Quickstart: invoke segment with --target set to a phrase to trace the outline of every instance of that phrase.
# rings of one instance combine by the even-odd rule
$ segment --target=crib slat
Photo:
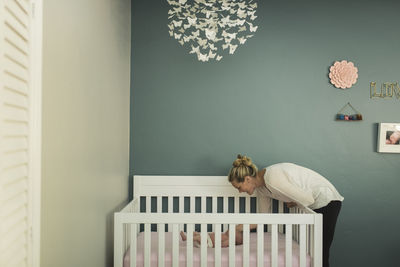
[[[215,227],[215,251],[214,249],[215,257],[215,267],[221,267],[221,224],[216,224]]]
[[[279,201],[278,208],[278,213],[283,214],[284,212],[284,203],[281,201]],[[278,227],[279,231],[279,233],[283,233],[283,226],[281,223]]]
[[[306,226],[305,224],[301,224],[300,227],[300,267],[306,267]]]
[[[223,197],[223,213],[228,213],[228,197]],[[223,232],[226,232],[228,230],[228,226],[229,225],[225,224],[223,226]]]
[[[228,213],[229,209],[228,210],[228,206],[229,200],[228,202],[229,198],[227,197],[223,197],[223,213]]]
[[[266,212],[274,213],[273,211],[274,199],[270,198],[270,199],[266,201],[269,201],[270,207],[270,211],[268,211]],[[267,232],[271,232],[271,225],[266,224],[268,225],[266,225]]]
[[[146,196],[146,213],[150,213],[151,211],[151,198],[150,196]]]
[[[119,214],[116,214],[114,218],[114,245],[115,243],[114,252],[114,266],[117,267],[122,267],[123,265],[124,252],[123,245],[123,241],[124,237],[123,232],[123,224],[120,218]]]
[[[162,196],[157,196],[157,213],[162,213]],[[164,232],[165,230],[165,225],[163,224],[158,224],[157,229],[158,233],[159,232],[161,231],[160,227],[164,227]]]
[[[207,267],[207,224],[201,224],[201,267]]]
[[[164,258],[165,252],[165,224],[160,223],[159,225],[158,223],[158,267],[164,267],[165,262]]]
[[[190,213],[195,213],[195,198],[196,197],[192,196],[190,198]]]
[[[201,199],[201,213],[206,213],[206,196],[202,196]]]
[[[137,224],[135,223],[136,224],[131,224],[131,236],[130,253],[130,267],[136,267],[136,261],[137,241]]]
[[[284,205],[283,201],[279,201],[278,204],[278,213],[284,213]]]
[[[310,241],[309,243],[310,239],[310,225],[306,225],[306,253],[308,254],[310,251]]]
[[[278,267],[278,229],[277,224],[272,224],[271,233],[271,266],[274,267]]]
[[[314,228],[315,230],[314,225],[310,225],[310,236],[309,238],[310,248],[309,252],[311,256],[311,258],[314,258]]]
[[[168,213],[173,213],[173,197],[169,196],[168,197]],[[171,232],[172,228],[172,225],[170,224],[168,224],[168,232]]]
[[[216,196],[213,196],[212,199],[212,213],[217,213],[217,208],[218,200]]]
[[[250,197],[246,197],[245,200],[245,213],[250,213],[251,207],[250,209],[251,205],[250,207],[251,198]]]
[[[235,236],[236,232],[235,229],[236,225],[234,224],[229,224],[229,267],[235,267]]]
[[[257,224],[257,267],[263,267],[264,265],[264,225],[262,224]]]
[[[300,225],[296,225],[296,230],[297,238],[297,242],[300,242]]]
[[[193,237],[194,225],[192,224],[187,224],[187,231],[186,256],[187,254],[186,262],[186,266],[188,267],[192,267],[193,265]]]
[[[172,266],[175,267],[179,267],[179,225],[177,224],[173,224],[172,239]]]
[[[298,228],[298,225],[294,225],[293,228],[293,238],[296,242],[300,241],[298,239],[298,230],[297,232]]]
[[[315,218],[314,227],[314,240],[313,238],[314,246],[314,262],[313,266],[322,266],[322,240],[323,240],[322,233],[322,222],[323,224],[322,214],[318,214]]]
[[[234,197],[234,213],[239,213],[239,209],[240,211],[239,206],[239,197]]]
[[[179,198],[179,213],[184,213],[184,198],[185,197],[181,196]],[[184,224],[179,224],[179,231],[183,231],[184,229]]]
[[[157,213],[162,213],[162,198],[163,197],[159,196],[157,198]]]
[[[206,213],[206,203],[207,197],[205,196],[201,196],[201,213]]]
[[[124,231],[124,240],[125,240],[124,244],[124,248],[128,248],[130,246],[131,236],[131,225],[129,224],[125,224],[123,225]]]
[[[184,213],[184,198],[185,197],[181,196],[179,198],[179,213]]]
[[[214,196],[212,198],[212,213],[217,213],[217,198],[218,197]],[[215,232],[215,224],[212,224],[212,232]]]
[[[146,196],[146,213],[151,213],[151,196]]]
[[[249,224],[244,224],[243,227],[243,266],[249,266],[249,241],[250,243],[249,236],[249,230],[250,232]]]
[[[286,224],[285,247],[286,267],[292,267],[292,225],[290,224]]]
[[[151,243],[151,238],[150,233],[151,235],[150,228],[150,224],[148,223],[146,223],[144,229],[144,266],[146,267],[150,267],[150,261]]]
[[[168,213],[173,213],[173,198],[172,196],[168,196]]]

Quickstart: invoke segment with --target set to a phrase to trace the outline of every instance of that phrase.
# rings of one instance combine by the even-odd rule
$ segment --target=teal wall
[[[226,175],[237,153],[250,155],[260,168],[278,162],[293,162],[313,169],[324,175],[335,185],[345,198],[332,250],[332,266],[398,266],[399,223],[400,154],[381,154],[376,152],[377,122],[400,122],[400,99],[369,99],[369,81],[384,82],[400,80],[400,1],[324,1],[320,0],[306,1],[259,1],[255,24],[259,26],[255,36],[238,48],[234,55],[224,57],[220,62],[201,63],[168,35],[168,4],[166,0],[134,0],[132,4],[131,149],[131,174],[197,175]],[[353,61],[359,70],[359,80],[350,90],[338,90],[330,84],[328,76],[329,67],[334,61],[344,59]],[[335,122],[334,116],[348,101],[363,114],[364,122]]]

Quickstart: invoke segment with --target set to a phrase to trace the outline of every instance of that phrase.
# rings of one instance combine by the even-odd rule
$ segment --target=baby
[[[392,132],[389,132],[387,133],[386,144],[398,144],[398,143],[400,139],[400,131],[396,131]]]
[[[229,245],[229,232],[227,231],[223,233],[221,233],[221,247],[228,247]],[[211,247],[209,248],[215,247],[215,233],[208,233],[207,236],[207,247]],[[193,242],[195,247],[200,247],[201,241],[201,237],[200,232],[193,232]],[[236,231],[235,240],[235,245],[239,245],[243,243],[243,236],[242,232],[238,231]],[[183,241],[186,241],[187,238],[185,233],[181,230],[180,234]]]

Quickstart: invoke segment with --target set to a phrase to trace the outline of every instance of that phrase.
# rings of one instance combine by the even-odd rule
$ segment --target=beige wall
[[[112,214],[128,199],[129,147],[130,46],[130,0],[44,0],[43,21],[43,142],[41,238],[41,267],[83,266],[88,267],[112,266],[113,226]]]

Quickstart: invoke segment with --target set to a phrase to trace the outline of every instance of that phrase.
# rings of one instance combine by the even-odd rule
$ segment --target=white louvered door
[[[33,13],[34,4],[38,1],[22,0],[0,0],[0,263],[0,267],[19,266],[39,266],[39,241],[38,237],[40,216],[39,212],[40,194],[40,115],[41,95],[41,54],[38,45],[37,37],[41,38],[41,26],[37,32],[38,21]]]

